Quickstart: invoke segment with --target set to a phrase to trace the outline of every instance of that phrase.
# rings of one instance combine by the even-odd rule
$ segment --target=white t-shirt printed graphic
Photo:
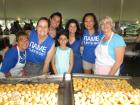
[[[37,43],[39,42],[38,35],[37,31],[33,30],[32,30],[30,34],[29,42],[29,46],[27,50],[27,62],[31,62],[37,64],[44,63],[44,61],[49,51],[54,43],[54,39],[49,35],[48,36],[41,44]]]
[[[95,44],[93,45],[99,44],[99,40],[100,40],[99,36],[84,36],[84,42],[83,43],[85,44],[92,45]]]
[[[31,40],[29,47],[30,51],[37,54],[37,55],[41,55],[42,56],[46,55],[46,51],[47,47],[42,45],[40,45],[32,41]]]

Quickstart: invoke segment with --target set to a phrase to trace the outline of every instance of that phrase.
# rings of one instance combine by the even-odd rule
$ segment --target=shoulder
[[[32,30],[29,35],[29,40],[32,41],[30,40],[34,41],[37,37],[37,31],[36,30]]]
[[[13,47],[9,49],[5,54],[4,58],[8,59],[6,58],[10,59],[9,58],[13,59],[18,57],[18,52],[16,47]]]
[[[56,50],[59,50],[60,49],[59,45],[57,48],[56,46]]]
[[[94,35],[99,36],[103,36],[103,32],[99,31],[95,31]]]
[[[15,54],[17,53],[17,47],[13,47],[9,49],[6,53],[7,54],[12,54],[10,55]]]
[[[102,38],[104,34],[103,33],[103,32],[99,31],[99,34]]]
[[[123,37],[118,34],[114,34],[112,38],[112,39],[117,41],[122,40],[124,40]]]
[[[73,52],[72,48],[68,47],[67,48],[68,53],[69,52]]]
[[[118,35],[119,34],[114,34],[111,40],[112,41],[112,45],[113,43],[116,47],[125,46],[126,46],[125,42],[122,36]]]
[[[57,52],[61,51],[61,49],[58,45],[58,47],[56,47],[55,51]]]
[[[99,36],[99,38],[100,40],[103,36],[104,35],[103,32],[99,31],[97,31],[96,33],[95,31],[95,36]]]
[[[45,40],[44,45],[48,47],[48,48],[52,48],[55,44],[55,42],[53,38],[49,35],[48,36]]]
[[[82,34],[84,35],[88,33],[88,30],[86,29],[84,29]]]
[[[33,29],[30,33],[30,35],[33,34],[37,34],[37,31]]]
[[[54,40],[51,35],[48,35],[48,37],[49,39],[54,41]]]
[[[14,48],[10,48],[6,53],[4,57],[4,61],[2,62],[9,62],[10,61],[12,64],[13,60],[15,63],[15,59],[16,61],[18,57],[18,53],[17,48],[13,47]],[[12,61],[12,62],[11,62],[11,61]]]
[[[67,46],[67,50],[72,50],[72,48],[68,47]]]
[[[80,37],[81,38],[76,38],[75,42],[77,43],[81,43],[82,42],[82,38]]]
[[[53,38],[52,39],[51,35],[48,35],[48,38],[47,38],[49,41],[54,43],[55,42]]]

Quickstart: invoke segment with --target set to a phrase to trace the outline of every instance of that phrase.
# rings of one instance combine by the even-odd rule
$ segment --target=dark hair
[[[42,19],[43,20],[47,21],[48,25],[48,27],[50,27],[50,23],[48,18],[44,17],[40,17],[37,23],[37,27],[39,23]]]
[[[7,47],[11,48],[12,46],[10,43],[9,39],[10,38],[6,37],[1,39],[1,43],[0,44],[1,44],[0,49],[1,50],[5,49]]]
[[[95,32],[99,31],[98,30],[98,26],[99,28],[97,19],[94,13],[86,13],[83,18],[82,21],[84,23],[86,17],[88,16],[92,16],[94,21],[94,24]],[[85,24],[84,27],[85,29]]]
[[[61,31],[58,37],[58,40],[62,34],[63,35],[67,37],[68,39],[69,37],[66,31]]]
[[[25,22],[25,24],[23,28],[23,30],[32,30],[32,28],[30,24]]]
[[[27,36],[28,38],[28,34],[27,33],[23,31],[19,31],[16,35],[16,41],[20,40],[19,39],[19,37],[23,36]]]
[[[58,29],[61,28],[62,28],[62,14],[59,12],[53,12],[55,13],[51,14],[50,19],[51,19],[55,16],[61,17],[60,18],[60,23]]]
[[[69,36],[69,30],[68,29],[71,23],[75,23],[77,28],[75,35],[77,35],[74,37],[79,38],[80,36],[80,29],[78,21],[75,19],[71,19],[67,21],[65,28],[65,30],[68,34]]]

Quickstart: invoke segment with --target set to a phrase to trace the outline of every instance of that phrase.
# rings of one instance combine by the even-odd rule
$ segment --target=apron
[[[25,67],[26,59],[26,50],[25,53],[25,62],[24,63],[20,63],[21,55],[20,57],[20,52],[18,47],[17,45],[18,57],[18,61],[14,68],[11,69],[10,72],[13,78],[14,77],[18,77],[22,76],[21,70],[22,72],[24,65]]]
[[[1,72],[0,73],[0,78],[5,78],[5,74]],[[0,70],[1,68],[1,63],[0,65]]]
[[[1,78],[5,78],[5,74],[0,71],[0,77]],[[2,65],[2,61],[0,64],[0,70],[1,70]]]
[[[24,71],[25,69],[29,77],[30,76],[36,76],[44,74],[43,73],[43,68],[44,64],[40,63],[42,64],[36,64],[29,62],[27,62],[24,68]]]
[[[111,69],[115,62],[115,61],[109,54],[108,50],[108,46],[111,40],[114,33],[113,32],[110,38],[107,43],[107,45],[103,45],[101,44],[102,40],[101,40],[99,44],[96,48],[95,53],[96,57],[95,68],[95,74],[102,75],[108,75]],[[115,74],[117,77],[119,74],[119,70],[120,72],[119,68]]]

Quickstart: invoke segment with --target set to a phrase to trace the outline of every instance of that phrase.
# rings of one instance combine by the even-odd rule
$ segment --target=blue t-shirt
[[[80,49],[81,44],[82,40],[83,39],[77,38],[79,39],[75,39],[75,40],[72,44],[68,43],[68,47],[72,48],[73,52],[75,56],[81,56]]]
[[[18,61],[18,54],[17,47],[12,47],[14,48],[10,48],[5,54],[4,58],[2,62],[2,66],[0,71],[4,73],[8,73],[9,71],[15,67]],[[25,50],[24,52],[20,52],[20,57],[21,55],[19,62],[24,64],[26,59],[25,54]]]
[[[115,61],[115,48],[120,47],[125,47],[126,45],[124,40],[123,37],[117,34],[114,34],[112,37],[112,38],[109,43],[108,42],[108,41],[104,43],[101,44],[106,45],[107,45],[107,43],[109,44],[108,47],[109,45],[108,50],[109,54]]]
[[[82,71],[82,57],[80,51],[81,41],[83,41],[79,38],[75,39],[75,40],[72,44],[68,43],[68,45],[71,49],[72,48],[74,55],[74,63],[72,71],[72,73],[81,73]]]
[[[89,35],[88,31],[89,30],[85,29],[83,35],[83,43],[82,41],[83,45],[83,49],[84,47],[83,51],[83,55],[81,56],[83,56],[83,60],[88,61],[86,62],[93,63],[94,65],[95,61],[95,57],[96,59],[95,54],[95,49],[96,47],[99,43],[102,37],[103,36],[101,32],[96,32],[92,34],[94,35]]]
[[[38,39],[39,41],[37,33],[34,29],[32,32],[31,30],[29,41],[29,46],[27,50],[27,62],[30,62],[35,64],[39,64],[43,63],[47,55],[47,54],[51,48],[54,43],[54,39],[49,35],[48,36],[41,44],[38,44]]]

